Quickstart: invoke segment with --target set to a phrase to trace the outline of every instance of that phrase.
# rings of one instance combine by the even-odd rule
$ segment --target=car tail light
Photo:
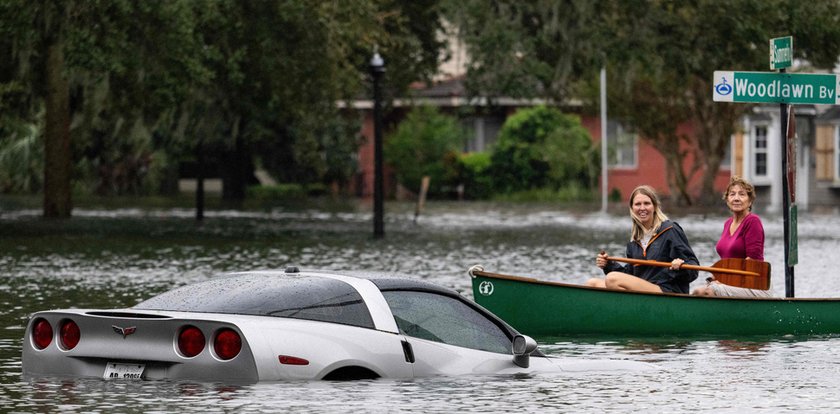
[[[308,365],[309,361],[303,358],[296,357],[292,356],[283,355],[279,355],[279,363],[287,365]]]
[[[46,348],[51,343],[53,336],[53,331],[49,322],[42,318],[38,318],[33,324],[32,333],[31,332],[33,343],[38,350]]]
[[[242,342],[238,333],[233,330],[228,328],[225,328],[218,331],[216,334],[214,342],[214,349],[217,356],[223,360],[228,360],[233,358],[238,355],[242,347]]]
[[[185,326],[181,331],[178,337],[178,348],[182,355],[190,358],[196,356],[204,349],[206,341],[204,336],[201,330],[194,326]]]
[[[62,347],[66,350],[70,350],[76,347],[80,340],[80,330],[77,324],[73,321],[68,319],[63,321],[60,328],[60,338]]]

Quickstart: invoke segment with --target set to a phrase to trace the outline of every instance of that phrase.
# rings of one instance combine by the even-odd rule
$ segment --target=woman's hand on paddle
[[[680,268],[684,262],[684,260],[679,258],[675,258],[671,263],[671,265],[670,269],[675,270],[679,270]]]
[[[603,269],[607,265],[608,261],[607,259],[608,255],[605,251],[601,251],[596,257],[596,266]]]

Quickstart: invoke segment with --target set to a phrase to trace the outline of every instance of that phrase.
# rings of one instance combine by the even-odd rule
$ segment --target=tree
[[[699,197],[712,196],[714,179],[740,116],[750,108],[745,105],[712,102],[711,83],[713,70],[767,70],[769,38],[794,35],[794,55],[819,68],[833,68],[840,53],[840,2],[829,0],[802,2],[783,0],[737,0],[724,3],[713,0],[687,2],[675,0],[603,0],[591,2],[570,0],[542,0],[533,2],[497,1],[488,6],[481,0],[450,1],[447,15],[457,24],[471,56],[466,83],[472,95],[550,98],[561,105],[565,98],[587,96],[584,85],[597,79],[596,72],[602,65],[609,65],[610,112],[613,116],[629,121],[666,159],[671,190],[682,203],[691,204]],[[693,192],[688,187],[689,178],[702,173],[700,192]],[[682,122],[694,125],[694,133],[680,135],[677,128]],[[685,165],[683,159],[694,154],[695,165]]]
[[[603,43],[599,30],[603,1],[568,0],[564,1],[546,0],[526,1],[500,0],[489,3],[482,0],[451,0],[446,3],[446,17],[451,20],[467,48],[470,59],[467,65],[468,75],[465,81],[469,93],[476,96],[525,98],[544,97],[562,103],[565,98],[577,96],[576,86],[580,79],[587,76],[603,61],[599,45]]]
[[[399,182],[411,191],[419,192],[422,178],[426,175],[430,177],[429,194],[433,196],[441,195],[445,187],[453,184],[455,163],[458,151],[463,144],[466,134],[455,118],[439,113],[434,107],[422,106],[413,109],[399,125],[392,135],[387,138],[384,150],[385,159],[396,168],[396,175]]]
[[[508,193],[543,188],[559,189],[571,185],[578,185],[584,188],[592,188],[595,175],[591,168],[595,163],[596,154],[589,134],[576,116],[562,114],[558,109],[543,106],[521,110],[507,119],[500,132],[498,140],[492,150],[491,161],[495,187],[499,192]]]
[[[411,81],[430,77],[437,65],[441,43],[435,35],[439,26],[437,0],[410,2],[369,0],[348,2],[154,0],[150,1],[102,0],[38,1],[11,0],[0,2],[0,50],[11,59],[0,60],[0,92],[4,102],[19,101],[18,112],[4,112],[0,132],[9,137],[23,126],[34,124],[44,131],[45,165],[44,215],[52,217],[69,217],[72,207],[70,196],[72,174],[98,176],[102,192],[107,194],[120,167],[137,159],[174,163],[195,153],[197,148],[223,160],[226,199],[242,198],[256,153],[273,172],[299,180],[336,179],[336,174],[345,174],[349,165],[336,169],[325,160],[348,159],[332,153],[335,148],[356,148],[359,134],[342,134],[357,121],[341,118],[335,102],[357,97],[366,87],[367,62],[375,46],[389,61],[388,90],[399,94]]]
[[[365,77],[368,62],[375,47],[389,60],[389,75],[385,78],[392,91],[405,90],[411,81],[430,76],[436,66],[440,43],[433,37],[437,26],[435,0],[419,2],[374,1],[310,3],[290,1],[270,2],[224,2],[224,17],[205,30],[205,42],[217,55],[217,60],[209,63],[218,80],[206,91],[207,104],[221,109],[213,119],[226,125],[210,138],[221,155],[227,154],[224,197],[234,201],[244,196],[245,175],[249,172],[253,156],[258,155],[263,166],[282,181],[309,183],[349,178],[355,152],[360,141],[358,132],[348,133],[349,127],[357,125],[357,120],[343,117],[334,104],[339,101],[353,99],[366,90]],[[348,153],[342,156],[335,152],[341,147]]]
[[[69,217],[72,211],[71,186],[73,151],[71,136],[89,136],[96,129],[108,129],[111,134],[119,136],[138,125],[148,121],[147,116],[161,115],[159,109],[180,100],[179,93],[199,74],[194,71],[195,44],[188,35],[193,32],[189,2],[51,1],[35,2],[11,0],[0,3],[0,31],[3,47],[11,50],[11,64],[3,67],[2,80],[10,84],[19,83],[28,95],[26,112],[18,115],[44,124],[44,216],[49,217]],[[39,114],[43,106],[43,122]]]
[[[684,204],[717,202],[713,185],[716,174],[730,144],[730,138],[736,130],[738,120],[750,109],[749,105],[718,103],[712,101],[712,71],[717,70],[737,70],[768,71],[768,39],[785,35],[794,35],[794,57],[804,59],[815,67],[832,68],[840,55],[840,1],[820,0],[807,3],[781,0],[767,1],[743,0],[728,2],[724,8],[719,2],[707,0],[695,2],[661,1],[617,2],[614,11],[615,40],[610,46],[611,73],[622,73],[613,77],[609,87],[611,111],[616,115],[630,120],[666,159],[672,192]],[[693,135],[677,135],[674,120],[691,123],[694,127]],[[696,174],[702,175],[700,192],[690,192],[687,181]],[[693,166],[684,165],[682,161],[690,153],[696,161]]]

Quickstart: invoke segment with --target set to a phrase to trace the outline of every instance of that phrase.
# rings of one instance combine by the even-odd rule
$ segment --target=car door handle
[[[411,344],[405,340],[401,341],[406,362],[410,363],[414,363],[415,362],[415,358]]]

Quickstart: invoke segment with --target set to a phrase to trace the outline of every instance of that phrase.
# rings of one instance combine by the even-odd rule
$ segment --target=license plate
[[[114,363],[109,362],[106,366],[103,376],[104,379],[142,379],[142,375],[145,367],[145,365],[143,364]]]

